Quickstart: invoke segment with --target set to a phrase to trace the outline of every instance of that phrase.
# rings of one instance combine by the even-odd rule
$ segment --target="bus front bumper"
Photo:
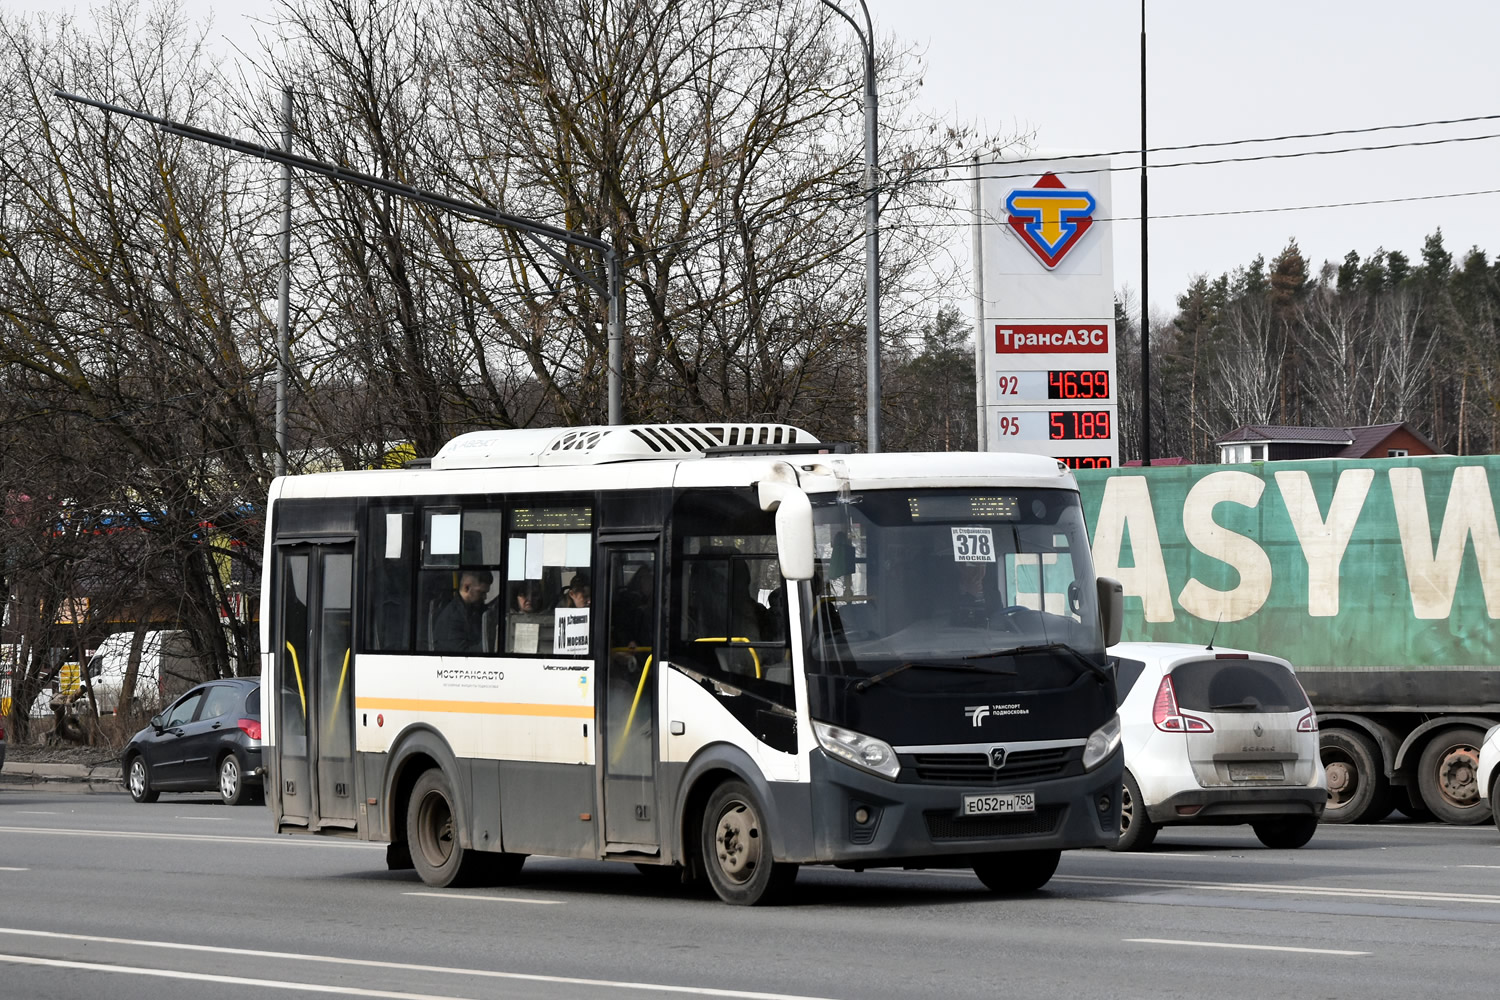
[[[816,861],[850,867],[961,867],[972,856],[1009,851],[1107,847],[1117,840],[1124,755],[1119,750],[1093,771],[1080,775],[1025,782],[1003,787],[893,782],[865,772],[816,750],[812,751],[810,791]],[[993,795],[1020,791],[1034,793],[1036,806],[1033,812],[967,816],[963,814],[964,795]]]

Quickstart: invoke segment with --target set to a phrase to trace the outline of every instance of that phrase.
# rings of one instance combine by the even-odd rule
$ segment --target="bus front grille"
[[[1015,751],[1007,756],[1003,766],[998,769],[991,767],[987,755],[982,753],[920,753],[900,755],[904,775],[909,767],[918,782],[944,784],[995,785],[1062,776],[1072,770],[1081,770],[1082,747],[1061,747],[1044,749]],[[1069,767],[1075,763],[1080,766],[1075,769]]]
[[[1062,808],[1054,806],[1023,815],[958,816],[947,810],[934,810],[923,813],[929,835],[933,840],[980,839],[1053,834],[1059,824]]]

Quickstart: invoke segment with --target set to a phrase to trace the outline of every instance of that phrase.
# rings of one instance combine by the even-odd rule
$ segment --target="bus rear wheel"
[[[422,773],[412,789],[407,812],[407,840],[413,865],[425,884],[438,888],[470,884],[485,870],[484,853],[461,847],[454,797],[442,772],[435,768]]]
[[[745,783],[735,780],[720,785],[709,798],[703,814],[700,842],[701,859],[708,881],[721,900],[734,905],[761,905],[775,902],[784,895],[796,878],[796,864],[776,863],[772,857],[772,849],[764,811],[753,792]]]

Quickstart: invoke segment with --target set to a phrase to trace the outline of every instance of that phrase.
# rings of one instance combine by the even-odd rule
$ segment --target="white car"
[[[1500,778],[1496,767],[1500,764],[1500,725],[1489,727],[1480,748],[1477,783],[1482,806],[1487,804],[1498,826],[1500,826],[1500,788],[1495,787],[1496,778]]]
[[[1150,846],[1161,826],[1175,824],[1225,825],[1249,823],[1265,846],[1285,849],[1301,847],[1311,840],[1327,801],[1327,779],[1320,757],[1316,717],[1289,661],[1262,653],[1175,643],[1123,642],[1108,650],[1115,665],[1126,770],[1122,800],[1121,833],[1114,850],[1141,850]]]

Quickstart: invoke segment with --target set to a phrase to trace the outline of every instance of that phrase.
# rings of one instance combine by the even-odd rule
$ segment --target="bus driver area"
[[[272,486],[262,615],[269,798],[278,831],[387,841],[392,866],[411,865],[432,886],[514,880],[530,854],[633,862],[646,871],[703,879],[728,903],[771,902],[791,884],[800,865],[970,867],[996,892],[1026,892],[1047,882],[1062,850],[1109,845],[1117,833],[1122,769],[1114,689],[1103,648],[1119,631],[1119,585],[1095,578],[1073,476],[1054,460],[1018,455],[857,455],[840,453],[788,425],[698,424],[475,432],[408,468],[280,478]]]

